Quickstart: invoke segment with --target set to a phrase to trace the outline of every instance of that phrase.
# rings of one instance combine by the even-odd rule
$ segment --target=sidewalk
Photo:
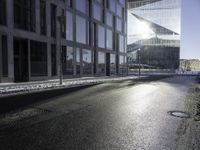
[[[21,83],[0,83],[0,96],[2,96],[12,94],[27,93],[39,91],[56,89],[63,88],[77,87],[87,85],[92,85],[100,83],[109,82],[126,80],[133,79],[137,79],[140,77],[136,76],[117,77],[109,77],[103,76],[105,77],[87,77],[68,79],[64,79],[62,85],[59,84],[59,79],[42,81],[31,82]],[[139,78],[143,78],[146,76],[142,76]]]

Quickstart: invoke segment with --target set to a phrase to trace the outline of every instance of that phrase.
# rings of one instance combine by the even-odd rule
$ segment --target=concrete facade
[[[23,78],[24,70],[20,72],[15,70],[17,65],[16,63],[16,59],[20,60],[21,57],[25,57],[20,67],[23,67],[23,62],[27,63],[27,71],[24,72],[27,74],[27,81],[33,81],[59,78],[60,72],[60,50],[64,45],[66,48],[66,56],[68,52],[68,48],[73,48],[73,59],[65,63],[72,63],[73,73],[71,74],[64,73],[64,78],[70,78],[86,76],[106,76],[125,75],[127,74],[126,55],[126,43],[127,27],[126,29],[127,21],[127,4],[126,0],[113,0],[115,5],[115,11],[110,10],[111,5],[110,0],[86,0],[86,11],[84,12],[79,11],[76,4],[78,0],[44,0],[46,10],[45,25],[46,35],[41,34],[41,13],[40,15],[41,7],[41,0],[35,0],[34,15],[35,23],[35,31],[31,31],[15,27],[14,19],[14,4],[15,0],[5,0],[6,8],[6,24],[0,24],[0,45],[2,45],[2,36],[5,36],[7,41],[7,67],[8,72],[6,76],[3,75],[3,62],[0,63],[0,82],[23,82],[22,80],[16,80],[18,74],[22,74],[20,78],[21,79]],[[63,10],[65,10],[64,15],[71,13],[73,22],[73,40],[69,40],[65,38],[61,37],[61,30],[59,21],[56,18],[56,37],[52,37],[51,32],[52,19],[51,14],[51,3],[56,7],[56,17],[61,15]],[[45,75],[37,75],[33,76],[32,72],[33,68],[32,56],[31,41],[41,42],[46,45],[46,57],[45,61],[47,72]],[[77,15],[86,20],[86,43],[77,42]],[[27,56],[21,56],[18,59],[14,48],[15,42],[19,41],[21,49],[27,51]],[[104,43],[104,48],[99,47],[97,43],[100,32],[97,32],[100,26],[105,30]],[[52,55],[52,45],[56,45],[56,75],[52,75]],[[98,72],[99,52],[102,52],[104,57],[103,68],[101,73]],[[95,12],[94,5],[98,6],[102,12],[102,19],[98,20],[94,17]],[[108,40],[107,34],[108,30],[112,32],[112,42],[113,48],[108,50],[107,46]],[[91,51],[91,62],[87,63],[87,56],[86,58],[86,63],[83,55],[84,49]],[[110,73],[111,60],[111,53],[115,58],[114,66],[116,67],[114,73]],[[77,57],[77,49],[80,49],[80,73],[77,73]],[[108,11],[111,15],[113,20],[113,25],[109,26],[106,21],[107,13]],[[83,67],[86,65],[91,66],[91,74],[83,74]],[[122,37],[123,50],[119,50],[119,42],[120,44],[119,36]],[[118,31],[116,26],[118,19],[121,24],[121,31]],[[117,15],[118,7],[123,11],[121,17]],[[3,60],[2,52],[3,46],[0,46],[0,60]],[[64,27],[68,29],[67,22]],[[20,42],[26,43],[21,45]],[[71,2],[71,6],[67,5]],[[64,31],[67,32],[67,29]]]

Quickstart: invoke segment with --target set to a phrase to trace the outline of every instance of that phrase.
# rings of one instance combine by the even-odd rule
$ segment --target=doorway
[[[28,73],[28,40],[22,39],[14,39],[14,81],[17,82],[25,82],[29,80],[28,78],[29,74]]]

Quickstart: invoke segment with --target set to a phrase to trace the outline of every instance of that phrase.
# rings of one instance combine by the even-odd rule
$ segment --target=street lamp
[[[138,59],[139,67],[138,72],[139,70],[138,74],[140,78],[141,72],[141,62],[140,58],[141,60],[140,56],[142,56],[140,54],[141,50],[140,52],[141,49],[139,47],[138,52]]]
[[[65,22],[65,16],[63,11],[62,14],[59,16],[57,18],[60,24],[60,83],[62,86],[63,82],[63,60],[62,53],[63,55],[62,50],[61,40],[62,38],[62,32],[64,28]]]

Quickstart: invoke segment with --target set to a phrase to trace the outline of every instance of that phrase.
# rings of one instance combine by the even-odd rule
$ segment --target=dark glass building
[[[59,78],[60,69],[62,69],[64,78],[68,78],[88,76],[105,76],[126,75],[127,71],[126,59],[127,55],[126,49],[127,41],[127,0],[0,0],[0,82],[21,82],[41,80],[54,79]],[[62,21],[59,21],[59,16],[63,16]]]

